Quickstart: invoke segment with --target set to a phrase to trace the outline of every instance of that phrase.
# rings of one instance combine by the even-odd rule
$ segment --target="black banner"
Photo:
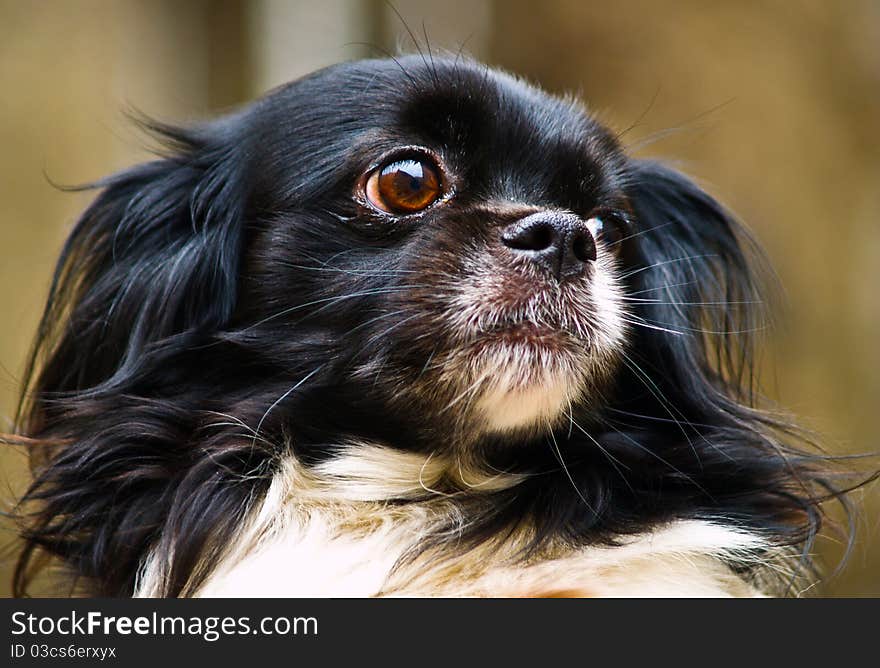
[[[877,601],[765,600],[738,601],[556,600],[328,600],[322,599],[214,600],[5,599],[0,604],[5,622],[7,642],[0,665],[17,666],[45,664],[118,665],[175,665],[191,660],[201,665],[334,665],[341,660],[369,661],[369,665],[416,665],[441,661],[457,665],[520,663],[544,664],[549,660],[570,660],[587,665],[598,660],[655,660],[659,657],[700,657],[707,662],[739,655],[750,661],[781,651],[787,662],[804,649],[810,657],[850,655],[856,641],[873,639],[880,606]]]

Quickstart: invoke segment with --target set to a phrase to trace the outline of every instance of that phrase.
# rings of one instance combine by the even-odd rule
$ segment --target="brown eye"
[[[594,238],[600,239],[615,252],[620,243],[625,239],[627,224],[626,218],[623,214],[613,211],[603,211],[595,214],[587,221],[587,225]]]
[[[430,160],[423,158],[411,158],[393,162],[374,171],[369,177],[366,184],[366,197],[373,206],[388,213],[405,214],[421,211],[436,201],[442,193],[441,179],[438,170]]]

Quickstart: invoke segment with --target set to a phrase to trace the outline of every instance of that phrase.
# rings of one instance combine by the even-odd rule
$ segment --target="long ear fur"
[[[228,319],[235,304],[244,197],[240,194],[240,156],[234,155],[229,143],[213,136],[209,128],[189,132],[153,124],[150,129],[161,134],[174,153],[166,158],[133,168],[89,186],[104,189],[78,222],[62,251],[39,332],[41,352],[64,360],[64,368],[44,368],[41,382],[55,392],[107,388],[120,378],[131,375],[150,348],[175,335],[191,336],[219,326]],[[108,350],[107,341],[126,344]],[[74,305],[76,312],[64,313]]]
[[[255,450],[200,432],[204,424],[204,398],[210,391],[198,382],[202,369],[175,363],[180,352],[191,352],[228,321],[235,307],[247,193],[237,142],[227,140],[232,127],[216,124],[189,131],[153,125],[171,149],[166,157],[120,173],[94,185],[103,190],[76,225],[61,255],[30,363],[24,399],[18,412],[17,429],[31,445],[35,479],[23,501],[26,546],[14,579],[20,595],[31,576],[32,556],[41,549],[71,565],[74,571],[101,584],[95,594],[131,595],[136,574],[161,535],[168,543],[161,548],[172,561],[161,595],[186,593],[192,571],[198,580],[199,562],[220,544],[208,544],[240,520],[254,489],[241,485],[236,473],[252,470]]]
[[[773,299],[774,279],[759,247],[746,230],[715,200],[679,173],[658,163],[637,160],[632,166],[628,191],[636,215],[643,266],[632,272],[631,277],[635,292],[634,309],[648,324],[656,327],[646,341],[662,342],[655,351],[664,361],[664,373],[676,376],[670,380],[703,401],[706,389],[715,390],[720,402],[729,397],[742,398],[749,402],[755,400],[754,355],[757,335],[768,326],[767,317],[773,309],[765,308],[765,302]]]
[[[620,413],[633,420],[635,415],[668,423],[699,452],[701,470],[708,477],[716,460],[729,476],[732,461],[751,473],[742,477],[763,482],[764,489],[744,492],[731,477],[727,484],[730,500],[718,503],[718,511],[801,548],[807,555],[822,521],[821,503],[833,498],[846,505],[843,475],[831,457],[821,453],[813,437],[771,406],[759,395],[755,338],[768,325],[766,302],[774,298],[762,286],[776,285],[760,250],[749,234],[718,202],[676,171],[654,162],[632,161],[627,192],[635,214],[640,251],[639,264],[628,276],[634,322],[634,341],[626,364],[631,375],[630,393],[636,398],[624,403]]]

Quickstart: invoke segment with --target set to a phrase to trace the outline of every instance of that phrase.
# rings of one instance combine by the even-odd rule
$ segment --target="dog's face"
[[[829,489],[812,468],[818,458],[780,456],[780,439],[798,440],[791,424],[754,410],[750,332],[761,324],[749,236],[718,203],[675,170],[626,156],[613,135],[576,105],[469,61],[407,58],[336,65],[276,90],[234,115],[189,129],[154,127],[170,146],[169,154],[106,179],[65,245],[37,340],[19,427],[46,457],[26,498],[42,504],[28,526],[30,546],[56,553],[109,594],[130,593],[150,551],[166,561],[164,593],[191,592],[291,463],[329,485],[369,479],[370,498],[410,504],[448,498],[463,525],[440,527],[433,541],[492,541],[527,529],[532,549],[561,539],[572,545],[608,541],[680,518],[721,518],[798,545],[818,529],[816,508]],[[21,587],[30,553],[26,551],[17,578]],[[475,487],[501,470],[500,482]]]
[[[332,68],[280,90],[264,101],[253,116],[252,170],[257,181],[254,193],[262,220],[246,261],[242,306],[246,320],[300,342],[307,336],[332,344],[313,362],[333,367],[385,412],[414,415],[427,427],[456,426],[458,436],[530,431],[554,425],[577,404],[601,401],[603,385],[613,373],[625,336],[620,257],[630,215],[620,176],[625,160],[613,136],[574,103],[552,98],[506,75],[461,62],[435,61],[432,65],[412,56],[399,62],[371,61]]]

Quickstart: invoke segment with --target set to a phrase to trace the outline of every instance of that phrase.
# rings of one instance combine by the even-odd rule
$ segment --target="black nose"
[[[510,249],[527,257],[551,272],[559,281],[579,275],[584,271],[588,262],[596,260],[596,248],[594,238],[583,220],[574,214],[569,214],[558,212],[540,212],[531,215],[507,227],[502,234],[502,242]]]

